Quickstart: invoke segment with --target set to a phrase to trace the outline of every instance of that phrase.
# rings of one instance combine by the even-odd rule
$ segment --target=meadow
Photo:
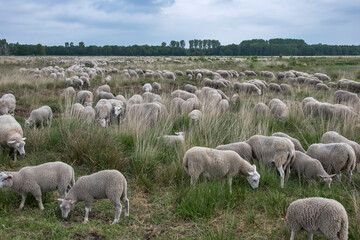
[[[215,180],[210,181],[200,180],[195,187],[190,187],[190,179],[181,164],[185,151],[194,146],[215,147],[221,144],[243,141],[256,134],[269,135],[280,131],[298,139],[306,151],[311,144],[320,142],[321,136],[327,131],[336,131],[349,139],[360,142],[360,119],[347,119],[341,118],[325,120],[319,117],[307,116],[302,112],[301,101],[306,97],[312,96],[320,101],[333,103],[334,88],[326,92],[316,91],[314,86],[292,85],[292,92],[284,93],[265,92],[261,96],[240,94],[240,100],[231,104],[228,112],[220,114],[215,112],[205,114],[198,124],[191,122],[188,116],[171,115],[153,127],[146,129],[135,126],[114,125],[104,128],[97,124],[88,124],[70,116],[71,103],[59,97],[65,87],[64,80],[52,79],[47,76],[36,78],[30,74],[21,74],[19,68],[40,68],[51,65],[67,68],[75,62],[100,59],[108,62],[103,68],[118,68],[120,73],[111,74],[111,92],[129,97],[136,93],[141,94],[141,86],[149,80],[143,78],[129,79],[122,74],[123,69],[134,68],[170,71],[203,68],[215,71],[219,69],[232,69],[239,72],[248,69],[259,73],[262,69],[275,73],[291,69],[311,73],[325,73],[335,82],[343,78],[360,81],[360,57],[254,57],[241,58],[231,57],[131,57],[127,58],[113,57],[0,57],[0,97],[5,93],[14,93],[16,101],[15,117],[22,126],[32,110],[43,105],[49,105],[55,114],[50,128],[24,128],[26,155],[18,157],[18,161],[13,162],[8,150],[0,150],[0,171],[16,171],[25,166],[36,165],[51,161],[64,161],[75,168],[76,178],[104,169],[117,169],[123,173],[128,182],[128,197],[130,201],[130,215],[127,219],[121,215],[119,224],[111,225],[115,211],[108,200],[95,200],[87,225],[83,224],[84,204],[80,202],[67,220],[62,219],[60,209],[56,201],[57,193],[43,193],[44,212],[39,211],[36,200],[28,195],[24,210],[17,210],[22,197],[10,189],[0,189],[0,226],[2,239],[289,239],[290,235],[282,219],[290,203],[296,199],[317,196],[335,199],[344,205],[349,217],[349,239],[360,239],[360,172],[354,173],[354,184],[349,185],[345,173],[341,182],[334,181],[331,189],[319,182],[306,180],[292,173],[284,188],[280,189],[280,179],[276,168],[257,164],[261,176],[259,188],[252,190],[244,177],[238,176],[233,180],[232,195],[227,185]],[[257,102],[267,103],[275,97],[284,101],[290,109],[289,117],[282,121],[273,116],[255,116],[252,111]],[[201,82],[178,76],[176,80],[157,80],[162,86],[161,95],[165,106],[170,109],[170,92],[177,89],[183,89],[186,82],[201,87]],[[160,137],[165,134],[172,134],[178,131],[185,131],[185,146],[167,146]],[[104,83],[104,75],[97,75],[91,82],[91,92]],[[234,89],[225,89],[225,93],[231,98]],[[230,79],[234,83],[251,77]],[[306,233],[297,235],[297,239],[306,239]],[[282,83],[282,80],[273,79],[266,82]],[[326,239],[321,236],[314,239]]]

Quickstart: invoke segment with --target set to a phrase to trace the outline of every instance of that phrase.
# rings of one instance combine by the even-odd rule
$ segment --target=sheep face
[[[7,187],[11,187],[13,185],[13,181],[12,176],[11,174],[7,174],[3,172],[1,172],[0,175],[0,188]]]
[[[107,122],[106,119],[102,118],[101,117],[98,121],[99,123],[102,127],[106,127]]]
[[[328,185],[329,188],[331,188],[332,179],[335,175],[336,177],[336,174],[333,174],[329,176],[329,177],[321,175],[317,175],[318,179],[319,177],[323,183]]]
[[[122,111],[122,107],[121,106],[118,106],[114,107],[114,114],[116,117],[120,115]]]
[[[20,140],[16,140],[8,141],[9,148],[10,147],[18,151],[20,155],[25,155],[25,148],[24,150],[25,142],[26,138],[22,138],[22,140],[18,141]]]
[[[256,166],[254,165],[253,164],[254,170],[253,172],[248,172],[249,176],[246,177],[246,178],[248,182],[251,186],[254,190],[255,189],[259,186],[260,176],[260,175],[256,170]]]
[[[60,208],[62,213],[62,217],[65,219],[67,218],[69,213],[75,208],[76,202],[72,200],[58,199],[57,200],[59,203],[60,201]]]
[[[25,127],[31,127],[33,124],[33,120],[29,119],[25,121]]]

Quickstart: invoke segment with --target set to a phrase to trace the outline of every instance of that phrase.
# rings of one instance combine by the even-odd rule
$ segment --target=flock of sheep
[[[327,91],[331,88],[338,88],[334,95],[334,104],[318,101],[310,96],[301,101],[301,107],[305,115],[319,116],[326,119],[337,117],[350,118],[358,118],[360,100],[357,94],[360,90],[358,82],[344,79],[335,84],[327,75],[319,73],[311,74],[297,71],[277,72],[277,79],[284,82],[279,85],[275,83],[268,84],[266,80],[255,79],[233,82],[233,78],[256,77],[257,73],[247,70],[240,73],[234,70],[218,70],[198,69],[182,71],[126,69],[121,73],[117,68],[105,69],[99,67],[89,68],[82,65],[74,65],[66,69],[58,67],[49,67],[39,70],[20,68],[21,73],[38,76],[46,74],[55,79],[63,79],[65,85],[69,85],[60,96],[72,103],[71,116],[104,127],[114,124],[119,125],[137,124],[148,127],[153,126],[170,115],[187,115],[194,123],[198,122],[209,112],[222,113],[230,110],[230,104],[239,101],[239,94],[261,95],[267,92],[275,92],[279,94],[290,92],[295,83],[313,86],[318,91]],[[360,159],[360,145],[333,131],[328,131],[322,136],[321,143],[313,144],[305,151],[298,140],[284,133],[278,132],[271,136],[255,135],[242,142],[236,142],[218,146],[214,149],[202,147],[193,147],[186,151],[183,160],[183,167],[190,177],[193,185],[201,175],[209,179],[218,178],[228,181],[231,193],[232,178],[239,174],[245,177],[253,189],[259,187],[260,179],[255,163],[275,166],[280,176],[280,185],[283,189],[286,179],[290,178],[290,169],[309,179],[319,179],[330,187],[334,176],[340,181],[342,172],[347,172],[351,184],[353,173]],[[127,197],[127,182],[123,175],[115,170],[108,170],[81,177],[75,183],[74,170],[69,165],[59,162],[52,162],[33,167],[26,167],[17,172],[0,172],[0,187],[10,187],[22,195],[20,209],[24,207],[26,194],[30,193],[35,196],[41,210],[44,209],[41,199],[41,192],[59,191],[59,199],[62,216],[66,218],[78,201],[85,201],[85,222],[87,222],[93,199],[108,198],[116,209],[114,223],[118,222],[121,211],[120,198],[125,206],[125,216],[129,216],[129,201]],[[338,201],[321,198],[308,198],[295,201],[289,206],[285,222],[291,231],[291,239],[294,239],[295,233],[303,229],[308,232],[311,240],[313,234],[322,234],[331,239],[347,239],[348,223],[346,211]],[[14,94],[3,94],[0,100],[0,146],[14,150],[15,161],[17,152],[21,155],[25,154],[25,141],[21,125],[13,118],[16,102]],[[122,74],[126,78],[144,78],[151,82],[143,85],[141,94],[135,94],[127,99],[122,95],[114,95],[111,91],[109,84],[113,80],[110,74]],[[260,102],[254,106],[253,114],[258,115],[271,114],[283,121],[289,114],[289,108],[286,103],[275,97],[267,105]],[[171,100],[168,109],[163,100],[164,94],[160,95],[162,87],[156,80],[169,79],[175,81],[177,77],[183,77],[203,87],[199,88],[193,84],[186,84],[184,90],[178,89],[170,93]],[[29,117],[25,122],[25,126],[50,126],[53,115],[50,107],[43,106],[32,111]],[[180,132],[175,135],[166,135],[162,138],[169,144],[184,144],[186,133]],[[93,91],[81,89],[88,86],[96,75],[108,75],[103,78],[105,84]],[[263,79],[276,79],[275,73],[261,70],[260,75]],[[234,95],[228,96],[225,92],[233,91]]]

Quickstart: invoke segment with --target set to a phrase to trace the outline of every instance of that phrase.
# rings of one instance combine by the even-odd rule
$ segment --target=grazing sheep
[[[181,98],[177,97],[173,98],[172,97],[171,102],[170,113],[173,114],[177,114],[181,113],[181,107],[182,103],[183,103],[186,101]]]
[[[150,92],[144,92],[142,95],[143,101],[146,102],[154,102],[156,101],[162,103],[162,97],[160,95]]]
[[[284,186],[284,179],[289,177],[290,173],[290,167],[295,157],[295,148],[293,143],[289,139],[281,137],[271,136],[254,135],[245,142],[251,146],[252,150],[252,154],[254,158],[263,163],[268,164],[274,164],[279,172],[281,180],[280,183],[282,189]]]
[[[127,102],[126,98],[122,95],[118,94],[120,95],[117,95],[114,99],[122,101],[125,103]]]
[[[184,76],[184,73],[182,71],[178,70],[176,70],[175,73],[176,76]]]
[[[244,73],[246,76],[257,76],[257,74],[253,71],[249,70],[245,70]]]
[[[53,191],[58,190],[60,197],[64,197],[66,192],[68,188],[73,186],[75,182],[75,177],[73,168],[67,164],[62,162],[49,162],[37,166],[33,166],[25,167],[21,169],[17,172],[0,173],[0,188],[5,187],[11,188],[17,192],[17,193],[22,195],[22,200],[20,204],[19,209],[23,209],[25,202],[27,194],[30,193],[35,197],[38,203],[40,210],[45,210],[42,201],[42,192],[49,192]]]
[[[261,77],[272,79],[275,79],[275,76],[272,72],[268,71],[261,71],[260,74]]]
[[[177,143],[184,144],[185,140],[185,136],[184,132],[175,132],[176,135],[164,135],[163,138],[167,144],[172,145],[176,144]]]
[[[106,92],[98,92],[97,94],[97,98],[98,100],[105,99],[114,99],[115,97],[112,93]]]
[[[329,91],[330,89],[326,84],[322,83],[317,83],[316,86],[316,90],[319,91]]]
[[[315,72],[314,77],[316,77],[321,80],[324,81],[331,81],[330,76],[329,78],[326,74],[320,73],[316,73]]]
[[[81,81],[82,79],[84,86],[86,84],[89,88],[90,86],[90,82],[89,78],[85,76],[81,76],[80,79]]]
[[[30,114],[29,118],[25,121],[25,126],[28,127],[34,126],[34,128],[39,124],[42,126],[40,127],[44,127],[44,122],[46,122],[46,125],[50,127],[53,115],[51,108],[48,106],[46,105],[34,110],[30,113]]]
[[[299,140],[288,135],[284,133],[280,132],[276,132],[271,135],[273,136],[283,137],[287,138],[292,141],[293,145],[294,143],[295,150],[305,153],[306,152],[303,148]]]
[[[85,205],[85,214],[84,223],[88,223],[88,217],[94,199],[109,199],[112,204],[115,208],[115,217],[113,223],[114,224],[118,222],[120,217],[122,208],[120,201],[121,199],[125,206],[125,217],[129,216],[129,201],[127,197],[127,182],[124,176],[119,171],[115,170],[103,170],[89,175],[80,177],[74,185],[66,195],[64,199],[57,199],[60,203],[60,207],[62,214],[63,219],[67,217],[71,210],[73,210],[76,204],[80,201],[84,201]]]
[[[182,115],[187,114],[196,109],[200,109],[201,105],[197,97],[193,98],[190,98],[183,102],[180,107],[181,113]]]
[[[352,141],[346,138],[338,133],[334,131],[329,131],[325,133],[324,133],[321,139],[321,143],[327,144],[328,143],[341,143],[341,142],[349,144],[353,149],[355,153],[356,157],[356,163],[358,164],[360,161],[360,144],[354,141]]]
[[[127,100],[126,105],[128,107],[129,107],[135,104],[140,104],[144,102],[144,101],[141,95],[136,94],[134,95]]]
[[[328,82],[327,84],[329,88],[333,89],[337,89],[338,87],[338,83],[332,82]]]
[[[145,83],[142,88],[142,91],[145,92],[152,92],[152,85],[149,83]]]
[[[176,90],[172,92],[171,93],[171,97],[173,98],[178,97],[184,99],[182,100],[186,100],[190,98],[197,98],[195,94],[190,93],[186,91],[180,90]]]
[[[95,122],[95,118],[96,114],[95,109],[91,106],[87,106],[82,110],[81,115],[82,119],[87,122],[89,123],[93,123]]]
[[[184,88],[184,90],[190,93],[196,94],[194,93],[198,90],[196,86],[190,84],[186,84]]]
[[[259,95],[261,95],[262,92],[260,88],[258,88],[255,84],[244,82],[246,83],[235,83],[234,86],[234,91],[247,93],[251,94],[256,93]]]
[[[280,87],[283,92],[291,92],[291,86],[287,84],[282,83],[281,85],[280,83]]]
[[[275,83],[270,83],[268,89],[270,90],[268,91],[278,92],[282,92],[282,90],[280,86],[281,85],[279,85]]]
[[[176,76],[173,72],[167,71],[165,71],[162,75],[164,78],[174,80],[175,81],[176,80]]]
[[[80,117],[81,116],[84,109],[84,106],[79,103],[76,103],[72,105],[71,112],[71,116],[78,117]]]
[[[259,184],[260,178],[260,174],[256,170],[256,166],[249,163],[238,155],[236,152],[227,150],[218,150],[209,148],[201,147],[193,147],[186,152],[183,159],[183,166],[186,171],[191,177],[191,184],[195,184],[200,175],[202,174],[209,179],[214,178],[218,178],[223,179],[227,178],[230,188],[230,194],[232,191],[232,178],[239,173],[242,175],[246,176],[247,180],[253,189],[257,188]]]
[[[213,87],[213,80],[212,80],[208,78],[204,78],[203,82],[203,86],[208,87]]]
[[[111,79],[112,79],[110,75],[108,75],[108,76],[104,78],[105,84],[108,85],[110,83]]]
[[[197,73],[196,78],[197,81],[200,81],[202,78],[203,77],[201,73]]]
[[[161,89],[161,85],[159,83],[155,82],[153,82],[152,85],[153,90],[155,93],[159,93]]]
[[[110,123],[110,119],[112,110],[113,108],[111,104],[108,100],[104,99],[100,99],[102,100],[99,100],[95,107],[96,117],[99,123],[102,127],[106,127],[106,125]]]
[[[357,94],[346,91],[340,90],[339,90],[334,93],[334,102],[339,104],[343,102],[349,103],[353,106],[360,106],[360,99]]]
[[[17,151],[18,151],[20,155],[25,155],[25,148],[24,150],[25,142],[26,138],[23,137],[23,132],[22,128],[19,123],[15,120],[15,118],[10,115],[3,115],[1,116],[0,117],[0,145],[4,148],[9,148],[10,150],[14,149],[14,159],[16,162],[17,158]]]
[[[219,102],[217,106],[219,112],[222,113],[227,112],[229,109],[229,103],[227,99],[223,99],[220,101]]]
[[[8,94],[4,94],[0,99],[0,115],[2,115],[9,114],[13,116],[14,114],[15,109],[16,105],[16,100],[14,95],[10,93]]]
[[[103,92],[110,92],[110,86],[108,85],[101,85],[103,86],[99,86],[96,90],[96,93]]]
[[[165,106],[160,103],[156,102],[152,102],[150,103],[134,104],[127,108],[126,119],[126,123],[129,124],[135,124],[138,126],[145,127],[149,127],[153,126],[159,121],[164,118],[168,114],[166,109]]]
[[[71,76],[72,81],[72,85],[76,88],[77,88],[81,89],[84,84],[84,83],[79,77],[75,76],[73,76],[72,78]]]
[[[188,80],[192,80],[193,76],[194,75],[188,74],[187,75]]]
[[[283,102],[279,99],[275,98],[270,101],[268,105],[270,110],[270,113],[274,114],[277,117],[281,120],[283,121],[289,114],[289,110],[285,103]]]
[[[126,107],[126,101],[122,101],[117,99],[112,99],[108,100],[111,105],[112,105],[111,118],[110,120],[112,124],[113,123],[115,122],[119,124],[120,124],[123,119],[125,115]]]
[[[307,155],[311,157],[319,160],[322,164],[327,173],[335,172],[339,181],[341,180],[341,171],[345,169],[348,173],[349,178],[349,182],[352,182],[352,173],[355,168],[356,164],[356,158],[355,153],[353,149],[349,144],[345,143],[335,143],[323,144],[314,144],[310,145],[307,151]]]
[[[63,97],[67,98],[71,98],[71,99],[75,98],[76,94],[76,92],[74,88],[73,87],[69,87],[65,89],[64,90],[61,95]]]
[[[347,213],[342,204],[335,200],[318,197],[299,199],[291,203],[288,208],[285,220],[286,225],[291,232],[291,236],[290,240],[294,240],[297,232],[304,229],[308,234],[308,239],[313,239],[313,235],[324,235],[328,239],[348,240],[348,218]]]
[[[330,175],[324,170],[324,169],[320,161],[311,157],[304,153],[299,151],[296,151],[295,156],[295,158],[291,166],[291,169],[295,170],[299,176],[303,175],[308,179],[319,179],[323,182],[328,185],[329,189],[331,187],[332,179],[335,175],[336,174]]]
[[[249,162],[251,162],[252,156],[252,151],[251,147],[248,143],[244,142],[234,142],[236,143],[232,143],[224,145],[220,145],[215,148],[215,149],[220,150],[230,150],[234,151],[240,155],[241,157]]]
[[[188,115],[191,120],[195,122],[201,121],[200,120],[202,117],[202,113],[201,111],[196,109],[196,110],[191,111]]]
[[[77,102],[85,106],[92,106],[93,102],[93,93],[87,90],[82,90],[77,93]]]
[[[254,107],[253,111],[255,115],[263,115],[261,116],[267,115],[271,112],[270,111],[269,107],[265,104],[260,102],[261,103],[257,103]]]

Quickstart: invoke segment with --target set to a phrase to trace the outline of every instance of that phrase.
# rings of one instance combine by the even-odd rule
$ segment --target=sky
[[[189,39],[212,39],[219,40],[222,45],[237,44],[244,40],[256,39],[287,38],[303,39],[309,44],[360,45],[360,0],[147,0],[0,0],[0,39],[6,39],[8,43],[35,44],[40,44],[49,46],[62,45],[66,42],[72,42],[76,45],[80,42],[84,42],[86,46],[91,45],[103,46],[108,45],[160,45],[165,42],[185,40],[187,48]]]

